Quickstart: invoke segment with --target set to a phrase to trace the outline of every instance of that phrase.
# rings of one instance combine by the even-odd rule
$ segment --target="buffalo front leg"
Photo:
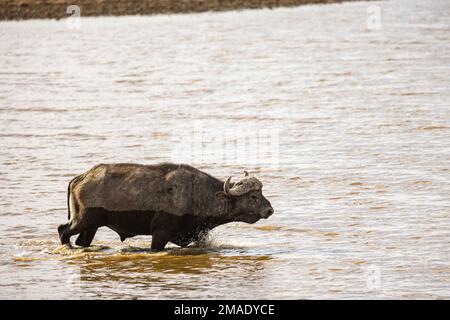
[[[170,237],[168,232],[164,230],[160,230],[162,231],[158,231],[154,232],[152,236],[151,249],[155,251],[160,251],[164,250],[165,247],[168,242]]]
[[[178,239],[171,240],[171,242],[179,246],[184,248],[188,246],[192,241],[193,240],[189,239],[177,238]]]
[[[200,231],[194,241],[196,246],[203,246],[207,244],[208,240],[209,233],[208,230],[203,230],[201,231]]]
[[[75,242],[76,245],[84,247],[89,247],[93,240],[98,228],[93,228],[82,231],[81,233],[80,233]]]

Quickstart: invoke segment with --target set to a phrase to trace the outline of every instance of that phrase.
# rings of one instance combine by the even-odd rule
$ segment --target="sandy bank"
[[[96,16],[105,15],[109,16],[130,15],[144,15],[168,13],[179,13],[232,10],[258,8],[270,8],[284,6],[296,6],[304,4],[321,3],[328,3],[343,2],[339,0],[3,0],[0,9],[0,20],[14,20],[29,19],[52,18],[59,19],[67,17],[66,9],[70,5],[78,5],[81,10],[81,16]]]

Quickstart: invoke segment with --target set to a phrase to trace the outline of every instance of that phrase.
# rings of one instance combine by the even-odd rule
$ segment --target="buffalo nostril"
[[[263,218],[267,218],[271,215],[272,215],[274,211],[273,210],[272,208],[267,208],[269,209],[265,209],[262,213],[263,214],[261,214]]]

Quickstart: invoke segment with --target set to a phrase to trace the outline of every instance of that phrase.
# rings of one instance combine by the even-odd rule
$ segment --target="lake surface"
[[[81,18],[80,30],[65,21],[38,20],[0,23],[0,298],[61,299],[90,298],[144,299],[187,298],[274,298],[278,299],[353,298],[425,299],[450,298],[450,1],[390,1],[318,5],[268,10],[162,16]],[[164,253],[149,252],[151,237],[140,236],[121,243],[115,232],[105,228],[98,232],[90,249],[60,247],[56,227],[67,220],[66,199],[67,181],[98,163],[121,162],[156,163],[164,161],[187,162],[223,179],[232,174],[237,180],[245,169],[264,183],[264,193],[275,209],[274,216],[254,224],[235,223],[215,228],[206,244],[183,249],[171,244]],[[380,30],[367,22],[376,5],[380,10]],[[233,146],[234,138],[243,136],[245,141]],[[251,155],[256,144],[262,151]]]

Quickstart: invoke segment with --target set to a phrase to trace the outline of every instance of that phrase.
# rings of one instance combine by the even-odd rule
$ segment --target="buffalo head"
[[[248,223],[254,223],[263,218],[265,219],[272,215],[274,211],[269,201],[262,195],[262,184],[256,177],[249,177],[247,172],[245,172],[245,177],[241,180],[235,183],[231,182],[231,176],[226,180],[223,186],[223,195],[227,198],[230,203],[230,209],[228,212],[229,218],[233,221],[240,221]]]

